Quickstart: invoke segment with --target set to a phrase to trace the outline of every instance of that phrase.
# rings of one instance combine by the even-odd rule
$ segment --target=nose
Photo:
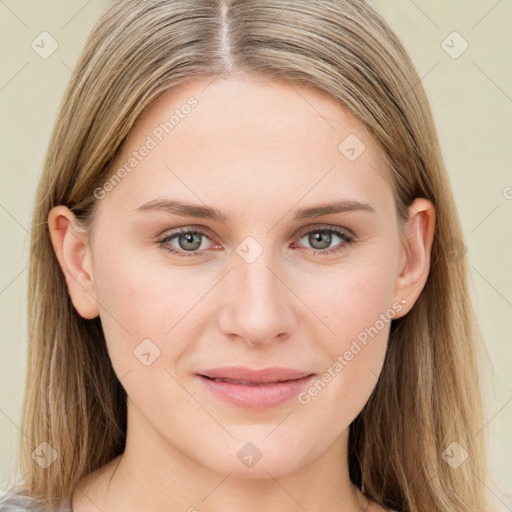
[[[235,255],[233,268],[229,274],[224,284],[227,298],[223,303],[219,321],[219,328],[224,335],[233,339],[240,339],[252,346],[265,345],[285,339],[290,336],[296,327],[297,319],[294,309],[298,301],[281,275],[282,271],[278,271],[274,261],[268,261],[264,252],[255,261],[249,263]]]

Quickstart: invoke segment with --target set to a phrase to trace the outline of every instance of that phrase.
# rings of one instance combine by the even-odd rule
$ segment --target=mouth
[[[212,378],[204,375],[200,375],[200,376],[216,382],[227,382],[233,384],[245,385],[254,386],[265,386],[272,385],[285,382],[290,382],[298,380],[302,380],[300,379],[279,380],[268,382],[258,382],[238,380],[222,378]]]
[[[216,398],[241,408],[252,409],[264,409],[280,405],[288,401],[298,394],[313,379],[315,374],[284,368],[272,368],[260,370],[253,370],[237,367],[231,367],[206,371],[196,374],[206,387]]]

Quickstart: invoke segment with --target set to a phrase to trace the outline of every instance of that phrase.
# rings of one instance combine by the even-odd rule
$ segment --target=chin
[[[247,479],[267,479],[273,477],[277,478],[291,474],[305,465],[319,455],[308,450],[301,454],[296,447],[282,443],[278,445],[253,438],[254,442],[249,441],[235,442],[232,447],[223,452],[202,461],[207,466],[220,473],[228,474],[232,477]],[[271,431],[267,429],[266,434]],[[212,461],[216,462],[212,466]]]

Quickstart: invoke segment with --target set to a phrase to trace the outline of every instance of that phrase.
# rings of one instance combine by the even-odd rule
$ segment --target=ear
[[[416,198],[409,208],[409,218],[405,226],[405,239],[402,246],[400,261],[399,274],[396,279],[395,288],[395,301],[399,302],[406,301],[396,318],[403,316],[409,312],[419,296],[427,280],[430,271],[431,251],[434,236],[435,218],[435,208],[431,201],[423,198]]]
[[[65,277],[69,293],[76,310],[83,318],[92,319],[99,315],[99,307],[96,299],[91,260],[91,254],[86,231],[79,227],[74,214],[69,208],[61,205],[51,209],[48,218],[48,225],[54,250]]]

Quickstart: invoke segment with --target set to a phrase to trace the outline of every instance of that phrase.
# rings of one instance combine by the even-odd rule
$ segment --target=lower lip
[[[280,405],[288,401],[297,395],[301,390],[307,386],[314,376],[313,375],[299,379],[274,383],[253,385],[239,384],[222,381],[215,381],[206,377],[198,376],[206,385],[211,392],[220,399],[231,404],[248,409],[264,409]]]

